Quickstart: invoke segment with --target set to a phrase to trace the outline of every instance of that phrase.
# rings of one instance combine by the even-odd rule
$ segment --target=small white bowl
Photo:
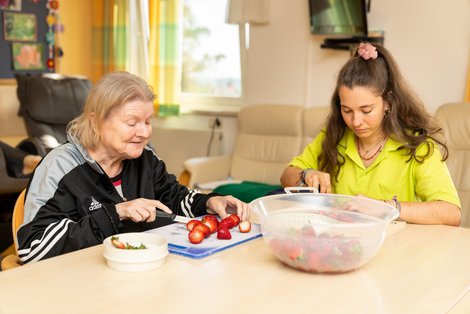
[[[108,237],[103,241],[104,249],[103,254],[106,259],[108,266],[114,269],[122,271],[135,272],[154,269],[160,267],[164,262],[165,258],[168,254],[168,242],[165,237],[152,233],[123,233]],[[111,237],[118,237],[120,242],[136,246],[143,244],[148,248],[145,249],[120,249],[115,247],[111,242]]]

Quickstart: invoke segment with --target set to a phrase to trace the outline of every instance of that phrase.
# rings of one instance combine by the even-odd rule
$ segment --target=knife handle
[[[159,218],[165,218],[169,219],[174,220],[176,216],[176,214],[172,213],[170,214],[157,209],[156,212],[156,217]]]

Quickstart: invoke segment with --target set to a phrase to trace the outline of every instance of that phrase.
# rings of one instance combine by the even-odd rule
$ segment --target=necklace
[[[356,144],[358,149],[358,153],[361,159],[365,161],[368,161],[372,159],[381,152],[384,143],[387,137],[386,135],[376,143],[370,148],[367,150],[366,150],[364,154],[361,153],[361,149],[357,137],[356,138]],[[378,146],[377,150],[370,156],[369,157],[365,157],[376,147]]]

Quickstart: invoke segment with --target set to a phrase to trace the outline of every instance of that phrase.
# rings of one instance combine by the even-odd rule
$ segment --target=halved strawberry
[[[217,230],[217,229],[219,222],[217,218],[213,215],[206,215],[208,216],[204,216],[201,221],[203,223],[209,227],[211,233],[215,233]]]
[[[125,249],[126,247],[126,246],[123,242],[119,241],[119,237],[117,237],[113,236],[111,239],[111,244],[112,242],[113,246],[119,249]]]
[[[232,238],[231,234],[228,228],[224,226],[221,227],[219,226],[217,234],[217,239],[226,240],[228,240]]]
[[[232,219],[234,223],[234,227],[237,226],[240,222],[240,218],[235,214],[231,214],[228,218]]]
[[[206,238],[210,236],[211,232],[209,227],[206,224],[202,223],[198,223],[200,224],[196,224],[193,228],[193,232],[195,230],[199,230],[203,233]]]
[[[202,242],[204,240],[205,236],[203,232],[203,231],[195,229],[193,229],[193,230],[189,232],[188,237],[189,241],[194,244],[198,244]]]
[[[251,228],[251,223],[249,221],[245,220],[245,221],[240,222],[238,227],[240,232],[245,233],[246,233],[250,232]]]
[[[202,222],[196,219],[194,219],[190,220],[190,221],[186,223],[186,227],[188,231],[192,231],[195,225],[200,223]]]
[[[228,229],[230,229],[234,227],[235,225],[234,220],[228,217],[227,217],[223,219],[219,222],[219,228],[222,225],[226,227]]]

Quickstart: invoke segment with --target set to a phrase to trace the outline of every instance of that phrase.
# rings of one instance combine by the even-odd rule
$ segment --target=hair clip
[[[378,57],[378,53],[375,46],[374,46],[369,43],[360,43],[359,47],[358,48],[358,54],[365,60],[371,59],[375,59]]]

